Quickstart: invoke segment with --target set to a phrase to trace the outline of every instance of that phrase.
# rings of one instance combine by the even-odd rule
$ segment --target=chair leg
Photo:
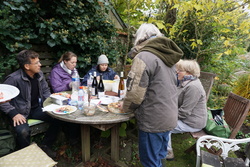
[[[185,153],[189,153],[193,151],[196,152],[196,143],[192,145],[192,146],[185,150]]]
[[[200,156],[197,156],[196,159],[196,167],[200,167]]]

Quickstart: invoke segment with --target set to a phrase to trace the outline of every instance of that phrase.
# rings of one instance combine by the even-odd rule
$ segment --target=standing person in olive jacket
[[[19,95],[11,100],[11,101],[6,103],[0,104],[0,110],[6,113],[10,117],[12,126],[13,126],[16,133],[17,144],[20,149],[30,145],[30,129],[27,121],[29,118],[42,120],[50,123],[50,127],[48,129],[42,142],[41,148],[51,157],[53,158],[57,155],[50,148],[56,138],[60,127],[58,122],[44,112],[42,110],[42,105],[45,99],[50,96],[50,91],[47,83],[44,77],[42,72],[40,71],[41,65],[39,58],[39,54],[33,51],[29,50],[23,50],[17,54],[17,59],[20,69],[7,76],[3,84],[8,84],[17,87],[20,91]]]
[[[183,54],[182,50],[171,40],[165,37],[155,37],[148,40],[147,44],[143,47],[133,60],[132,66],[127,79],[127,92],[124,100],[123,107],[124,112],[134,112],[136,117],[139,130],[139,147],[140,161],[144,167],[161,167],[165,162],[164,161],[167,154],[167,145],[169,138],[169,132],[176,127],[178,118],[177,93],[177,84],[175,64],[179,61]],[[147,32],[149,27],[153,27],[152,24],[147,24],[142,31]]]

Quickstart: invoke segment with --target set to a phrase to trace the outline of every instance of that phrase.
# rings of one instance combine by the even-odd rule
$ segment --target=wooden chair
[[[249,166],[250,150],[250,138],[240,139],[227,139],[219,137],[217,137],[209,135],[206,135],[201,137],[197,140],[196,147],[197,154],[196,161],[196,167],[200,167],[202,163],[202,165],[210,165],[214,167],[221,167],[223,163],[223,167],[242,167]],[[231,151],[236,151],[240,149],[239,145],[242,144],[243,146],[243,143],[248,143],[245,147],[245,152],[246,158],[244,162],[242,158],[237,158],[229,157],[228,153]],[[219,150],[222,152],[220,156],[212,154],[203,150],[202,149],[202,148],[206,148],[210,149],[211,148]]]
[[[215,79],[216,74],[208,72],[200,72],[200,76],[199,78],[204,88],[206,93],[206,97],[207,101],[208,101],[211,90],[214,82],[214,77]]]
[[[226,103],[224,106],[223,110],[224,112],[224,118],[231,130],[230,139],[234,139],[235,138],[243,123],[249,111],[250,107],[250,100],[235,94],[231,92],[232,93],[229,93]],[[206,135],[205,131],[202,130],[198,132],[194,132],[190,133],[193,138],[198,139],[203,136]],[[195,150],[195,144],[188,149],[184,152],[189,152]],[[211,153],[218,154],[220,153],[213,152],[212,150],[211,150],[210,149]]]

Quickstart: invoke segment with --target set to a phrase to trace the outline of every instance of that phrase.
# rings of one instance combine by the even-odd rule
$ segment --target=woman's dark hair
[[[97,71],[101,73],[102,72],[104,72],[100,70],[100,64],[96,66]],[[109,71],[109,67],[104,71],[108,71],[107,72]]]
[[[39,54],[37,52],[30,50],[23,50],[17,54],[16,59],[18,63],[20,68],[24,69],[24,65],[26,64],[30,64],[31,63],[31,59],[39,58]]]
[[[69,61],[72,57],[76,57],[77,59],[77,55],[74,53],[70,51],[66,52],[61,56],[61,57],[58,62],[61,63],[59,62],[65,61]]]

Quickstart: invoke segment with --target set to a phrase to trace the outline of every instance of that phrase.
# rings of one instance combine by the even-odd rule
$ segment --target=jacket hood
[[[168,67],[172,67],[175,64],[180,60],[184,53],[183,52],[172,40],[165,37],[157,37],[149,40],[148,43],[139,51],[146,51],[150,52],[154,54],[162,60]]]

